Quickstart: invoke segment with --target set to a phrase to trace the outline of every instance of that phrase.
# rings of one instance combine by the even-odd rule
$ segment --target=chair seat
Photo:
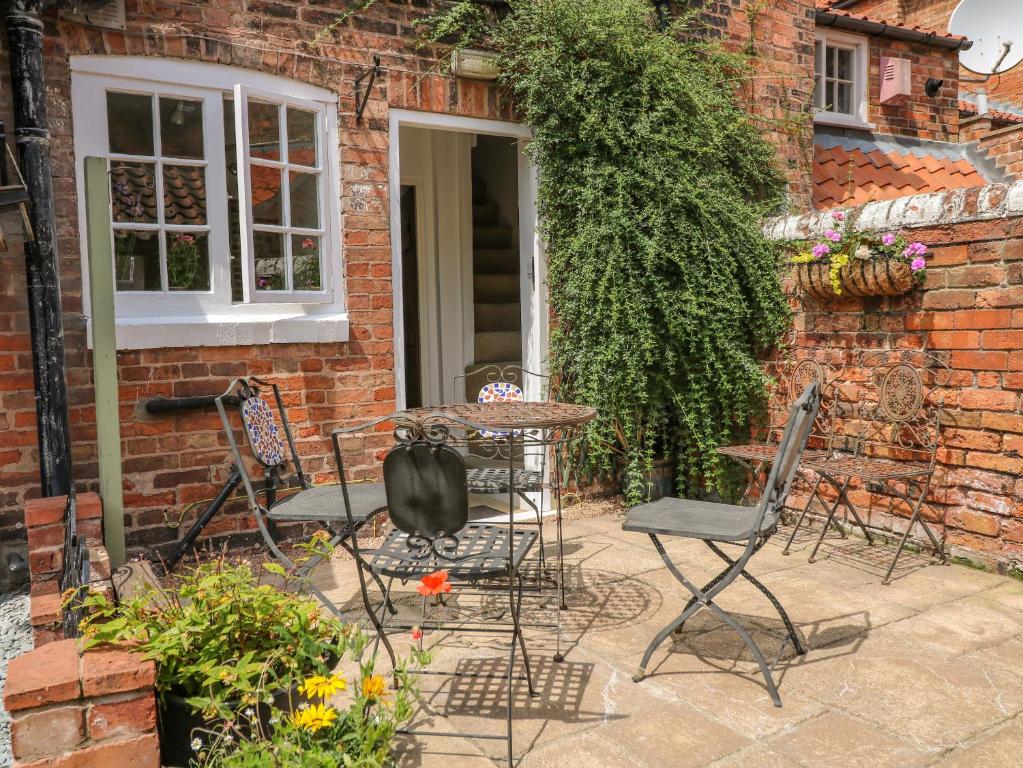
[[[379,548],[365,554],[370,567],[376,573],[405,580],[416,578],[440,570],[446,570],[454,580],[469,580],[506,575],[508,570],[509,529],[508,525],[469,524],[459,532],[450,547],[445,548],[440,540],[434,543],[444,556],[440,558],[432,551],[427,541],[422,548],[410,546],[409,534],[393,529]],[[512,561],[517,569],[537,539],[539,534],[534,530],[515,530]]]
[[[628,531],[718,541],[746,541],[751,537],[758,513],[758,507],[749,507],[702,501],[667,497],[634,507],[627,511],[623,530]],[[776,520],[765,520],[758,535],[766,536],[773,530]]]
[[[485,467],[483,468],[471,468],[467,470],[467,479],[468,489],[470,493],[484,494],[489,493],[506,493],[509,489],[509,468]],[[513,474],[514,490],[521,492],[536,492],[542,490],[543,484],[542,474],[537,470],[515,469]]]
[[[342,485],[324,485],[302,490],[281,500],[269,510],[268,517],[273,520],[284,521],[318,521],[347,520]],[[351,483],[347,485],[353,520],[362,523],[388,506],[383,483]]]
[[[729,446],[724,446],[717,449],[717,454],[750,461],[759,461],[771,463],[777,458],[778,444],[753,443],[749,444]],[[826,451],[820,450],[804,450],[802,455],[803,463],[812,458],[821,458],[827,455]]]
[[[840,456],[835,457],[820,456],[806,459],[801,467],[834,477],[854,477],[866,480],[880,480],[904,478],[923,477],[931,474],[932,468],[927,464],[897,461],[885,459],[860,458],[849,456],[844,457]]]

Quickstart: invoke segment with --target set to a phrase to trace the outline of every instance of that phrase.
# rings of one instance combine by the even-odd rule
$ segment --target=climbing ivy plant
[[[763,399],[766,381],[757,355],[777,341],[790,320],[780,285],[778,249],[761,233],[762,218],[780,204],[783,183],[772,151],[735,98],[744,77],[744,58],[700,41],[688,17],[661,31],[648,0],[510,0],[510,10],[498,19],[468,0],[431,19],[430,28],[453,46],[484,43],[498,51],[505,84],[534,136],[528,150],[539,174],[538,207],[547,252],[549,296],[553,312],[550,362],[560,399],[593,405],[599,414],[588,430],[584,469],[616,476],[633,502],[645,494],[642,476],[661,455],[677,461],[680,492],[715,486],[722,468],[713,450],[743,431]]]

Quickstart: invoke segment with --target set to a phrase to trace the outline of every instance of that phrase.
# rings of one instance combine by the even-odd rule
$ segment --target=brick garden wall
[[[868,70],[868,120],[877,126],[876,132],[937,141],[957,141],[959,130],[958,94],[959,90],[958,53],[946,49],[877,37],[870,37],[870,60]],[[911,63],[911,94],[904,103],[896,105],[880,104],[880,61],[882,57],[908,59]],[[945,81],[935,99],[925,95],[925,82],[932,77]]]
[[[847,225],[870,231],[902,230],[933,248],[923,289],[894,298],[844,298],[824,302],[791,294],[794,313],[796,355],[828,350],[847,365],[846,377],[853,382],[867,380],[854,364],[860,352],[882,349],[922,349],[940,356],[952,368],[952,382],[945,394],[947,410],[929,516],[946,523],[948,545],[991,567],[1018,568],[1023,561],[1023,182],[867,204],[849,212]],[[860,487],[851,498],[869,509],[873,521],[897,530],[904,530],[905,516],[884,496],[872,495]],[[828,213],[775,221],[770,232],[779,239],[818,235],[831,220]],[[856,383],[844,388],[847,398],[860,398]]]
[[[335,90],[339,95],[343,252],[333,256],[344,263],[351,338],[349,343],[186,348],[120,352],[119,366],[126,525],[129,550],[157,547],[165,553],[180,533],[168,527],[188,506],[212,497],[225,475],[228,450],[215,412],[156,418],[145,416],[138,403],[152,397],[220,393],[231,378],[249,373],[271,378],[282,386],[307,470],[318,481],[334,477],[326,437],[337,424],[392,411],[394,396],[387,170],[388,147],[387,112],[392,107],[510,120],[515,115],[499,88],[440,75],[432,52],[416,49],[412,34],[413,22],[432,6],[422,0],[382,0],[343,21],[314,51],[309,44],[320,30],[356,4],[347,0],[242,0],[200,1],[127,0],[127,32],[98,31],[48,19],[45,32],[46,73],[56,204],[75,478],[80,490],[95,490],[97,474],[91,364],[85,337],[74,169],[68,57],[75,54],[150,55],[192,59],[265,71]],[[38,494],[35,416],[23,262],[20,249],[0,254],[0,416],[0,538],[23,537],[22,510],[26,499]],[[764,115],[805,109],[812,82],[812,0],[781,0],[762,14],[756,37],[764,68],[775,74],[758,80],[750,97]],[[806,122],[778,136],[798,207],[807,196],[810,124]],[[743,2],[705,4],[707,19],[717,19],[719,34],[745,42],[750,33]],[[353,84],[375,55],[380,53],[385,72],[374,89],[363,123],[355,126]],[[238,540],[251,538],[253,522],[237,503],[207,529],[208,534]],[[9,88],[1,88],[0,113],[10,122]],[[5,46],[0,44],[0,73],[9,70]],[[198,516],[194,508],[183,515],[185,528]]]

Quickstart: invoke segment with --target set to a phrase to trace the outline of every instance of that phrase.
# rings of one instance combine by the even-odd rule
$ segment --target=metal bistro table
[[[494,467],[469,469],[470,473],[485,473],[488,482],[500,484],[508,493],[509,515],[513,514],[516,491],[536,480],[553,495],[555,505],[558,557],[556,582],[561,610],[566,608],[563,550],[562,505],[562,450],[571,440],[578,429],[596,417],[596,410],[590,406],[553,402],[497,402],[493,403],[465,403],[412,409],[395,414],[393,420],[398,429],[404,423],[421,426],[427,423],[450,429],[476,430],[485,440],[487,457],[497,460]],[[539,473],[524,465],[524,456],[537,455],[537,451],[554,451],[554,469],[552,481],[530,476]],[[548,577],[544,564],[541,545],[541,575]]]

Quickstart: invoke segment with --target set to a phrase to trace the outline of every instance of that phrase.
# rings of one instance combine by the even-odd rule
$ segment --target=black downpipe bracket
[[[43,496],[67,495],[71,485],[71,463],[64,342],[55,227],[53,186],[49,149],[50,142],[43,71],[43,0],[6,0],[2,10],[8,38],[16,142],[30,200],[29,215],[35,239],[24,244],[34,373],[41,488]]]

